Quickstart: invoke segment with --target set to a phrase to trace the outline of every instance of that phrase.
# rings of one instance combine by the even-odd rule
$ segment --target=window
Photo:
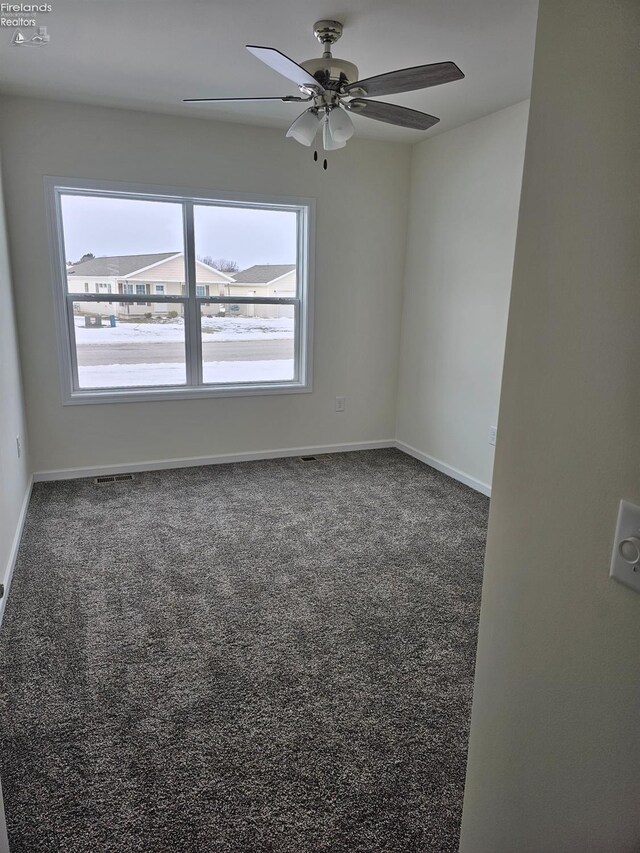
[[[147,293],[147,289],[146,285],[142,284],[143,285],[137,284],[135,286],[135,293],[138,295],[144,295]],[[136,302],[135,304],[139,306],[145,306],[149,303],[143,302]]]
[[[313,200],[184,192],[175,189],[46,178],[53,244],[60,368],[65,404],[309,391],[311,387]],[[94,291],[77,279],[100,277]],[[105,294],[116,294],[117,303],[105,303]]]

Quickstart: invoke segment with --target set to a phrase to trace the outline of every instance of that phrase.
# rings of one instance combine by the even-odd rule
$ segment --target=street
[[[185,348],[181,342],[159,342],[98,344],[81,344],[77,345],[78,366],[98,366],[123,364],[185,363]],[[231,361],[259,361],[289,359],[293,358],[293,341],[284,339],[265,339],[267,340],[203,342],[203,361],[208,362]]]

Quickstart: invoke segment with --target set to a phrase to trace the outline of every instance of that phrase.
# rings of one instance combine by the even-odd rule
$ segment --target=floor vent
[[[300,461],[305,462],[313,462],[318,461],[318,457],[313,455],[309,455],[307,456],[303,456],[299,457]]]
[[[130,474],[121,474],[113,475],[101,476],[94,478],[94,482],[99,485],[123,481],[130,481],[134,480],[134,475],[129,473]]]

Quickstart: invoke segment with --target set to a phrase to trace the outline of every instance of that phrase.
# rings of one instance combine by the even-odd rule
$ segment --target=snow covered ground
[[[177,363],[156,363],[154,364],[121,364],[97,366],[82,366],[78,367],[80,388],[106,388],[184,384],[186,380],[185,365]],[[204,381],[211,383],[230,383],[292,380],[294,367],[292,358],[282,360],[205,362],[203,368]],[[92,334],[101,330],[91,330]]]
[[[74,317],[76,340],[78,345],[113,343],[139,343],[168,342],[175,343],[184,341],[184,324],[181,317],[170,321],[137,323],[131,322],[118,322],[115,328],[104,326],[100,328],[85,328],[83,315]],[[202,317],[202,331],[203,341],[246,341],[284,339],[292,339],[294,334],[294,322],[293,318]]]

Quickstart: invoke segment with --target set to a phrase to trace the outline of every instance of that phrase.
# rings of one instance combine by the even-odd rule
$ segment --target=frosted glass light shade
[[[329,121],[325,120],[323,124],[323,146],[325,151],[337,150],[346,146],[346,141],[339,142],[334,139],[331,133]]]
[[[308,109],[295,120],[286,132],[286,136],[294,139],[305,146],[310,146],[314,140],[319,127],[320,120],[316,110],[312,109]]]
[[[345,142],[354,134],[354,128],[352,120],[345,110],[340,107],[335,107],[329,111],[328,119],[328,123],[332,138],[336,143]]]

